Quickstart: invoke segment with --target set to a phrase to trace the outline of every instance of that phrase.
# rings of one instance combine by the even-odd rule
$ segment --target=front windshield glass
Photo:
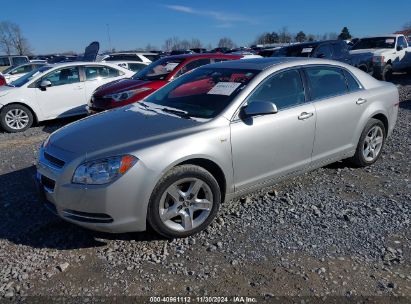
[[[16,87],[20,87],[24,85],[30,81],[34,78],[48,70],[52,68],[51,66],[42,66],[44,67],[40,67],[30,72],[14,81],[10,83],[10,86]]]
[[[352,50],[363,49],[371,49],[390,48],[394,48],[395,46],[395,38],[393,37],[376,37],[372,38],[364,38],[359,40],[352,48]]]
[[[178,65],[185,60],[182,58],[163,58],[152,63],[134,75],[132,78],[138,80],[164,80],[172,72],[176,69]]]
[[[215,117],[225,109],[241,91],[260,71],[253,70],[216,68],[199,68],[180,77],[143,100],[143,106],[146,105],[168,110],[172,109],[180,111],[190,117],[204,118],[209,119]]]
[[[16,66],[12,66],[10,67],[9,67],[3,71],[1,72],[4,74],[9,74],[12,70],[16,69]]]

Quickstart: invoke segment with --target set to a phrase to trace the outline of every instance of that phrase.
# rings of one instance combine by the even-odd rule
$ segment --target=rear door
[[[86,98],[85,91],[85,83],[80,78],[79,66],[70,66],[68,67],[64,67],[50,72],[38,81],[37,86],[41,83],[42,80],[48,80],[51,82],[52,86],[42,90],[40,88],[36,89],[36,99],[43,112],[45,119],[49,119],[59,117],[70,116],[85,113]]]
[[[114,68],[108,66],[98,65],[88,65],[83,67],[85,76],[85,92],[86,100],[89,101],[94,91],[100,86],[107,83],[124,77],[124,73],[121,71]]]
[[[312,159],[313,163],[318,162],[326,162],[331,159],[338,158],[342,155],[355,149],[358,141],[356,132],[359,120],[364,111],[367,100],[366,92],[360,85],[356,79],[347,71],[338,67],[328,66],[330,65],[305,67],[304,69],[309,85],[310,96],[316,111],[317,118],[316,123],[316,131]]]

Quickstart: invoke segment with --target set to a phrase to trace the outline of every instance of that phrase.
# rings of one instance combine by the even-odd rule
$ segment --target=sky
[[[44,0],[40,1],[20,0],[16,6],[17,1],[7,1],[3,3],[0,15],[0,21],[10,21],[19,25],[30,44],[35,54],[57,53],[67,51],[82,52],[91,41],[100,41],[100,50],[106,50],[111,47],[120,50],[143,48],[149,43],[159,48],[163,47],[165,39],[175,36],[184,39],[199,38],[206,47],[210,43],[214,48],[221,37],[229,37],[239,46],[250,45],[260,33],[277,31],[285,26],[291,34],[302,30],[306,33],[321,34],[331,32],[339,33],[344,26],[348,27],[352,35],[356,37],[390,33],[401,29],[404,24],[411,21],[411,0],[396,0],[394,9],[387,12],[387,6],[376,1],[364,0],[352,0],[336,1],[324,0],[312,1],[296,0],[292,1],[234,0],[179,1],[119,0],[72,0],[68,1]]]

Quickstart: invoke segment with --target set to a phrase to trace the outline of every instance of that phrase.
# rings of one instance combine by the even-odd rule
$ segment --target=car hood
[[[190,133],[189,128],[196,127],[205,121],[183,118],[154,109],[146,109],[141,105],[135,104],[91,116],[78,121],[64,127],[52,134],[47,145],[52,151],[53,147],[76,155],[92,155],[108,153],[113,151],[126,150],[129,152],[148,146],[154,142],[160,143],[174,137],[184,134]]]
[[[392,52],[395,50],[393,49],[360,49],[356,50],[351,50],[350,53],[351,55],[355,55],[372,54],[373,56],[377,56],[391,51]]]
[[[94,92],[94,96],[101,97],[107,95],[134,89],[145,86],[147,86],[151,87],[155,82],[156,81],[146,81],[130,79],[123,79],[115,81],[114,81],[104,85],[100,87]]]

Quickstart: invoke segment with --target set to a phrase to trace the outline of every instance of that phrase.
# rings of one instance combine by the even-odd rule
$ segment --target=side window
[[[54,71],[45,76],[42,80],[49,80],[52,84],[52,86],[57,86],[75,83],[80,82],[78,67],[69,67],[58,70]]]
[[[14,57],[12,58],[13,64],[13,66],[16,66],[24,64],[29,62],[27,58],[25,57]]]
[[[322,44],[315,50],[314,55],[313,57],[320,58],[332,58],[332,56],[331,49],[329,44]]]
[[[90,80],[106,78],[115,77],[119,76],[120,74],[118,70],[109,67],[99,66],[86,66],[85,69],[86,80]]]
[[[128,69],[134,72],[137,72],[141,70],[147,66],[147,65],[142,64],[138,63],[128,63]]]
[[[345,70],[343,71],[346,79],[349,91],[352,92],[357,91],[362,89],[361,85],[358,82],[350,73]]]
[[[405,48],[407,48],[407,43],[404,37],[403,36],[399,36],[401,37],[398,37],[398,44],[396,45],[401,46],[402,46],[403,50]]]
[[[9,58],[5,57],[1,57],[3,58],[0,58],[0,66],[10,66],[10,62]]]
[[[23,65],[25,66],[21,66],[13,70],[11,73],[13,75],[19,74],[26,73],[30,72],[32,70],[32,66],[30,65]]]
[[[188,63],[184,66],[177,72],[176,77],[180,76],[183,74],[196,68],[207,64],[210,64],[211,60],[209,59],[197,59],[199,60],[195,60]]]
[[[277,107],[278,110],[284,109],[302,104],[305,102],[305,98],[304,89],[300,74],[298,70],[288,70],[290,71],[281,72],[263,81],[256,90],[250,97],[247,102],[250,103],[257,101],[262,101],[274,103]]]
[[[310,88],[311,96],[314,100],[344,94],[348,92],[345,77],[341,69],[337,68],[329,67],[312,67],[306,69],[306,73],[310,84]]]

